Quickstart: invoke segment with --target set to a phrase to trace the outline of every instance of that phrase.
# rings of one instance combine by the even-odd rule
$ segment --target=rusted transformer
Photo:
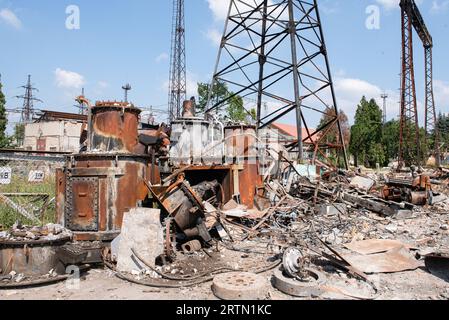
[[[234,171],[233,181],[234,197],[238,197],[241,203],[245,205],[250,209],[254,208],[255,197],[258,195],[263,196],[263,179],[260,172],[257,135],[255,126],[243,125],[235,125],[225,127],[225,162],[228,164],[238,165],[240,170],[237,172]]]
[[[160,183],[160,178],[154,154],[146,154],[141,151],[149,148],[142,148],[138,132],[140,110],[127,103],[115,102],[97,102],[95,106],[90,109],[87,138],[87,150],[78,154],[67,156],[65,168],[57,172],[57,221],[73,232],[76,240],[81,241],[112,241],[120,232],[124,214],[133,208],[143,205],[148,195],[147,182]]]
[[[171,137],[170,162],[174,167],[181,167],[191,165],[218,165],[222,164],[223,154],[223,128],[220,123],[207,121],[201,118],[179,118],[171,123],[172,128]]]
[[[208,121],[197,118],[182,118],[172,122],[172,144],[170,152],[170,160],[175,168],[184,168],[185,177],[193,186],[205,181],[217,180],[223,190],[224,202],[234,199],[252,209],[254,205],[255,198],[259,190],[263,189],[262,177],[259,172],[259,160],[257,152],[257,142],[255,126],[243,126],[239,125],[224,127],[216,120]]]

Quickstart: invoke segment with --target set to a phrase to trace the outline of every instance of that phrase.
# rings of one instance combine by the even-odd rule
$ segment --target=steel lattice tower
[[[430,45],[425,46],[425,72],[426,98],[425,106],[426,110],[425,119],[426,145],[429,145],[429,140],[432,135],[434,135],[434,154],[438,167],[440,164],[440,134],[437,121],[437,117],[436,110],[433,87],[433,69],[432,46]]]
[[[185,23],[184,0],[173,0],[173,14],[172,37],[170,67],[169,92],[169,120],[170,122],[180,116],[183,102],[186,98],[186,63],[185,40]]]
[[[422,163],[425,150],[421,150],[420,139],[415,80],[413,50],[413,29],[415,29],[424,46],[425,54],[425,94],[426,98],[425,107],[425,130],[426,134],[425,139],[426,146],[430,145],[430,138],[433,134],[435,138],[435,147],[433,152],[438,165],[440,160],[439,145],[439,132],[437,124],[436,109],[434,101],[433,84],[433,74],[432,57],[433,39],[414,0],[401,0],[400,4],[401,10],[402,34],[402,63],[401,86],[401,123],[400,138],[399,161],[402,166],[406,162],[412,163],[415,162]]]
[[[39,91],[31,85],[31,75],[28,75],[28,80],[26,85],[21,87],[25,89],[25,94],[21,96],[16,96],[16,98],[23,99],[23,106],[21,112],[21,123],[27,123],[31,122],[34,114],[34,102],[43,102],[42,100],[38,99],[33,96],[33,91]]]
[[[401,88],[400,145],[399,151],[400,157],[399,161],[402,165],[405,159],[412,162],[420,160],[420,146],[419,127],[417,107],[416,88],[414,72],[413,45],[413,31],[411,13],[407,10],[403,9],[401,13],[402,29],[402,71]]]
[[[298,160],[303,161],[303,144],[310,145],[314,153],[314,160],[319,156],[327,159],[326,149],[338,149],[347,167],[348,163],[345,146],[327,52],[317,1],[313,0],[231,0],[211,87],[212,88],[219,82],[227,85],[229,90],[235,94],[221,101],[215,101],[209,96],[207,112],[215,112],[237,95],[245,99],[256,100],[257,126],[259,130],[295,111],[295,120],[299,141],[290,147],[298,152]],[[334,134],[334,144],[325,143],[329,132]],[[269,105],[270,111],[266,114],[262,115],[264,105]],[[327,120],[319,126],[319,121],[326,114]],[[314,130],[308,125],[312,124],[316,125]]]

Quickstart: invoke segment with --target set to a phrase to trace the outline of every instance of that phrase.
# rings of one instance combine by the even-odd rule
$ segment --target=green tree
[[[356,166],[362,164],[368,167],[373,167],[378,163],[385,163],[385,154],[382,145],[382,111],[374,99],[367,101],[365,95],[360,102],[357,108],[354,125],[351,129],[351,137],[349,149],[351,154],[354,156]]]
[[[237,122],[244,122],[246,119],[247,114],[245,109],[244,108],[244,104],[243,99],[239,96],[235,96],[231,98],[230,97],[229,103],[227,109],[227,117],[231,120]]]
[[[215,82],[211,95],[211,99],[212,103],[217,103],[227,98],[230,93],[226,84],[223,82],[217,81],[219,82]],[[197,108],[199,112],[203,112],[206,110],[207,102],[208,102],[210,85],[205,83],[198,83],[198,94],[199,98],[198,101]]]
[[[438,117],[438,125],[440,136],[440,145],[442,145],[442,152],[446,152],[448,150],[449,142],[449,118],[447,115],[440,113]]]
[[[16,147],[20,147],[23,146],[24,139],[25,135],[25,125],[23,124],[16,124],[14,130],[14,135],[13,137],[15,141],[16,145]]]
[[[383,129],[382,140],[382,144],[384,148],[385,154],[385,160],[387,161],[383,164],[385,165],[389,164],[387,162],[398,159],[399,151],[400,124],[399,120],[392,120],[384,124]]]
[[[6,130],[8,121],[7,117],[6,108],[6,100],[4,95],[2,91],[3,86],[1,82],[1,77],[0,80],[0,148],[10,147],[10,139],[6,134]]]
[[[345,146],[348,147],[350,140],[350,128],[348,118],[344,111],[340,109],[339,116],[341,129]],[[335,145],[341,145],[341,141],[339,133],[338,126],[334,124],[328,131],[324,140],[322,142]],[[335,119],[335,108],[327,108],[324,113],[320,121],[318,128],[322,128],[323,127],[330,122]],[[340,162],[336,164],[340,167],[344,167],[344,159],[337,154],[337,150],[333,149],[329,155],[331,161],[338,159]],[[323,130],[326,131],[326,129]]]
[[[219,103],[221,101],[228,99],[226,103],[221,106],[217,109],[219,114],[220,114],[221,118],[233,122],[246,122],[248,116],[255,118],[255,117],[251,111],[248,113],[244,107],[244,102],[241,96],[236,95],[228,89],[227,85],[223,82],[218,81],[214,85],[212,92],[210,96],[213,104]],[[209,95],[209,91],[210,85],[203,83],[198,83],[198,96],[199,96],[197,108],[199,112],[205,112]]]

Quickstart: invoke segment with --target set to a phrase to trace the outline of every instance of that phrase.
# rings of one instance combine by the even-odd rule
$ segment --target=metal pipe
[[[293,79],[294,87],[295,100],[296,114],[296,119],[298,139],[298,159],[299,163],[302,163],[304,158],[303,153],[302,123],[301,113],[302,113],[301,109],[302,101],[299,90],[299,77],[297,56],[296,39],[296,25],[294,19],[294,13],[293,0],[288,0],[289,22],[289,30],[291,42],[292,68]]]

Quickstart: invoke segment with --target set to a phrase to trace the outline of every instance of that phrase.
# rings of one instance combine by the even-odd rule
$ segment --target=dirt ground
[[[121,280],[115,277],[112,271],[100,269],[92,269],[80,281],[79,289],[68,288],[65,282],[43,287],[24,289],[0,290],[0,300],[217,300],[211,290],[211,282],[196,287],[177,289],[158,289],[130,283]],[[449,283],[428,273],[423,267],[414,271],[380,275],[376,280],[380,281],[380,296],[376,299],[387,300],[449,300]],[[266,293],[266,300],[290,300],[295,299],[271,287]],[[339,281],[342,288],[348,289],[352,285],[351,280],[343,276]],[[329,294],[315,299],[349,299],[348,297]],[[262,275],[269,281],[273,272],[267,272]]]
[[[32,300],[36,299],[55,300],[217,300],[211,289],[211,282],[188,288],[156,288],[131,283],[117,278],[112,270],[105,267],[98,267],[83,273],[77,288],[71,287],[71,282],[61,282],[53,285],[22,289],[0,290],[0,300]],[[369,213],[356,213],[347,217],[351,224],[344,221],[340,229],[334,228],[330,234],[323,232],[322,236],[328,244],[343,254],[350,253],[343,245],[354,241],[370,239],[381,239],[398,240],[411,247],[411,255],[445,251],[449,249],[448,213],[430,211],[426,213],[416,211],[413,216],[406,219],[385,218]],[[357,279],[328,263],[314,263],[313,267],[325,275],[325,286],[342,290],[350,295],[326,291],[317,297],[307,298],[320,300],[335,299],[354,299],[349,296],[386,300],[449,300],[448,269],[445,276],[438,277],[430,273],[426,268],[423,260],[419,260],[419,266],[416,270],[386,274],[372,274],[367,277],[378,289],[377,293],[365,282]],[[179,253],[178,257],[172,265],[160,269],[163,273],[179,277],[197,275],[225,266],[232,269],[251,271],[260,270],[273,265],[273,257],[282,257],[283,248],[258,237],[234,243],[233,247],[221,245],[189,256]],[[271,282],[274,270],[270,270],[261,274],[266,282],[266,293],[259,299],[270,300],[292,300],[296,298],[284,294],[274,288]],[[148,275],[129,275],[139,280],[149,280]]]

